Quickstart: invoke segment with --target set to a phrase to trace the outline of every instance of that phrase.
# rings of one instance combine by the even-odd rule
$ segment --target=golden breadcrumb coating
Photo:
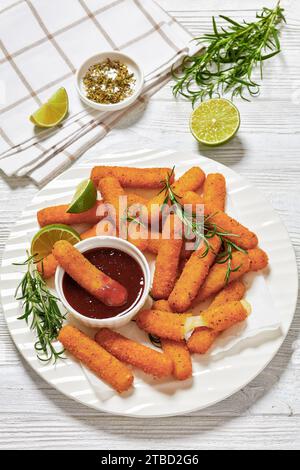
[[[226,181],[223,175],[219,173],[212,173],[207,175],[204,185],[203,196],[204,200],[204,204],[208,204],[213,206],[217,210],[224,211],[225,206],[226,192]]]
[[[169,312],[164,311],[152,310],[142,310],[136,317],[136,323],[141,329],[161,338],[171,339],[177,341],[181,341],[184,339],[185,331],[185,320],[191,316],[191,314],[177,314]]]
[[[221,239],[216,235],[208,240],[210,248],[206,255],[204,255],[207,250],[206,244],[202,243],[198,249],[194,252],[186,263],[184,268],[172,291],[168,300],[172,310],[176,312],[183,312],[188,310],[196,297],[199,290],[208,275],[210,267],[213,263],[221,245]]]
[[[86,211],[76,214],[66,212],[69,206],[68,204],[64,205],[53,206],[42,209],[37,212],[37,219],[40,226],[41,227],[52,224],[64,224],[69,225],[85,223],[88,224],[95,224],[100,221],[103,217],[103,215],[99,215],[98,208],[104,203],[101,201],[97,201],[94,206],[90,209]]]
[[[216,294],[226,286],[226,272],[228,268],[227,263],[220,264],[216,263],[211,267],[208,275],[199,291],[195,302],[201,302],[207,299],[211,296]],[[229,278],[229,282],[234,281],[238,279],[244,274],[249,271],[250,265],[250,261],[247,254],[237,251],[232,254],[231,267],[232,270],[238,269],[235,271],[231,271]]]
[[[133,380],[133,374],[126,366],[89,337],[76,328],[70,325],[66,325],[61,330],[59,334],[58,339],[63,345],[66,350],[72,354],[100,378],[112,386],[117,392],[121,393],[126,391],[132,386]]]
[[[246,301],[231,301],[217,307],[213,307],[201,313],[201,316],[205,323],[205,326],[218,332],[224,331],[232,326],[237,323],[244,321],[248,317],[249,313],[246,307]]]
[[[161,378],[166,377],[172,374],[173,366],[171,359],[167,355],[150,348],[128,338],[114,331],[104,328],[96,332],[95,341],[111,354],[121,361],[132,365],[155,377]]]
[[[182,238],[176,238],[183,235],[179,232],[182,224],[178,217],[172,214],[171,214],[166,222],[170,228],[170,238],[161,240],[158,253],[156,260],[155,269],[151,294],[154,299],[167,299],[169,296],[174,286],[176,280],[182,245]]]
[[[172,172],[172,168],[135,168],[129,167],[107,166],[97,166],[92,169],[91,178],[97,186],[100,179],[110,176],[118,179],[124,188],[137,188],[154,189],[162,187],[162,183]],[[174,175],[171,176],[171,183],[174,179]]]
[[[120,306],[126,303],[128,294],[126,288],[118,282],[108,276],[90,262],[73,246],[67,241],[62,240],[55,243],[52,252],[58,263],[80,286],[96,298],[100,300],[107,305],[112,306]]]
[[[204,212],[205,216],[210,216],[209,222],[216,225],[220,231],[232,234],[232,236],[228,235],[225,237],[235,243],[236,245],[245,250],[251,249],[256,247],[258,243],[258,239],[256,235],[247,228],[234,219],[224,212],[215,208],[213,204],[206,203],[204,206]],[[201,199],[196,193],[188,192],[184,194],[184,195],[181,201],[184,204],[191,204],[194,211],[196,211],[196,206],[201,203]]]

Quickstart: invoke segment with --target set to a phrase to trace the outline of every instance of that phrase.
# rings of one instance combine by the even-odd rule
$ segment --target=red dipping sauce
[[[122,284],[128,290],[128,298],[126,304],[118,307],[112,307],[106,305],[91,295],[80,286],[65,272],[62,284],[64,294],[67,301],[76,311],[89,318],[102,319],[113,317],[121,313],[125,313],[132,309],[138,302],[143,294],[145,282],[143,271],[138,262],[131,256],[124,252],[115,248],[110,248],[105,247],[88,250],[83,254],[89,261],[107,275]]]

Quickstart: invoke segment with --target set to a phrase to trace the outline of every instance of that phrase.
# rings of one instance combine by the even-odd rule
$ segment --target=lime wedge
[[[34,113],[30,116],[30,120],[38,127],[48,128],[53,127],[57,125],[64,119],[68,112],[68,96],[65,88],[61,88],[56,92],[54,93],[48,101],[44,104]]]
[[[73,245],[81,240],[80,235],[73,229],[69,226],[61,224],[54,224],[43,227],[41,230],[40,229],[34,237],[31,244],[31,254],[34,255],[36,260],[41,260],[52,252],[52,249],[55,242],[60,240],[64,240],[68,241]]]
[[[74,195],[71,203],[67,211],[69,213],[80,213],[86,211],[92,207],[93,207],[96,202],[97,198],[97,190],[92,180],[88,179],[81,182],[77,187],[76,191]]]
[[[215,146],[223,144],[232,138],[238,130],[240,125],[240,115],[238,110],[234,104],[230,101],[222,98],[218,99],[211,99],[201,103],[193,112],[190,121],[190,128],[193,135],[200,143],[210,146]]]

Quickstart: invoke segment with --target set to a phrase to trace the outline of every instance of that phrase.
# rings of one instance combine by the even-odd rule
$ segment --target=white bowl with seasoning
[[[143,88],[144,82],[144,75],[141,68],[132,57],[129,56],[120,52],[111,51],[107,51],[92,56],[85,61],[79,68],[76,73],[76,87],[82,101],[89,106],[99,111],[118,111],[132,104],[139,96]],[[94,66],[98,66],[98,70],[103,69],[103,65],[108,59],[113,62],[118,62],[122,67],[122,71],[126,73],[127,84],[130,86],[130,94],[124,92],[124,88],[120,87],[116,87],[112,90],[106,86],[106,82],[102,80],[96,82],[96,91],[98,90],[98,94],[91,86],[87,90],[84,84],[84,80],[90,68]],[[102,87],[102,91],[108,89],[108,93],[105,93],[105,98],[120,99],[118,102],[99,102],[98,100],[102,100],[104,92],[102,94],[98,87]],[[108,78],[115,78],[116,74],[115,69],[112,69],[107,75]],[[95,99],[91,99],[87,96],[89,90],[91,95],[95,94]],[[132,80],[128,78],[127,72],[132,75]],[[122,96],[126,96],[121,99],[119,98]]]
[[[151,275],[149,265],[145,257],[140,250],[136,248],[133,244],[123,239],[111,236],[96,236],[79,242],[75,245],[76,249],[85,254],[88,260],[100,269],[100,265],[103,271],[126,287],[128,292],[128,298],[125,306],[115,307],[110,307],[93,297],[68,276],[63,268],[58,265],[55,276],[55,286],[57,295],[68,312],[87,327],[98,328],[106,327],[111,328],[118,328],[123,326],[129,322],[141,309],[147,300],[151,284]]]

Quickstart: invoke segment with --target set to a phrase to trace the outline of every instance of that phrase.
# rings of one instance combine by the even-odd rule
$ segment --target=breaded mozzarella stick
[[[104,216],[99,214],[98,208],[104,203],[100,200],[90,209],[86,211],[76,214],[66,212],[69,206],[70,205],[63,205],[53,206],[42,209],[37,212],[37,217],[40,227],[53,224],[62,224],[71,225],[84,223],[93,225],[100,221]]]
[[[158,253],[156,260],[155,269],[151,294],[154,299],[167,299],[169,296],[175,284],[182,245],[182,235],[180,232],[182,225],[181,221],[176,216],[171,214],[166,222],[170,228],[169,238],[163,239],[161,240]]]
[[[58,264],[53,254],[51,253],[46,256],[43,260],[37,263],[37,268],[40,273],[44,279],[48,279],[54,276]],[[80,237],[82,240],[93,237],[99,235],[109,235],[113,233],[113,228],[112,224],[108,221],[103,221],[103,220],[98,223],[86,231],[81,234]]]
[[[168,356],[153,349],[143,345],[107,328],[103,328],[98,331],[95,336],[95,341],[103,347],[104,349],[123,362],[130,364],[142,370],[146,373],[154,376],[160,378],[166,377],[172,374],[173,365],[171,360]]]
[[[210,247],[207,252],[207,247],[203,242],[199,247],[191,256],[186,263],[184,268],[172,291],[168,300],[172,310],[176,312],[184,312],[188,310],[205,280],[209,272],[210,267],[213,263],[221,245],[221,239],[216,235],[208,240]]]
[[[192,364],[190,354],[185,341],[176,341],[168,339],[161,339],[162,348],[165,354],[172,360],[173,366],[173,377],[177,380],[186,380],[192,376]]]
[[[184,340],[185,336],[185,324],[188,318],[192,316],[191,314],[177,314],[169,312],[164,311],[152,310],[142,310],[136,317],[136,323],[141,329],[146,331],[151,334],[160,338],[164,338],[169,339],[176,341],[180,341]]]
[[[215,263],[211,268],[208,275],[205,280],[200,289],[194,302],[201,302],[207,299],[211,296],[216,294],[226,286],[226,274],[228,267],[227,262],[222,264]],[[229,282],[235,281],[250,270],[250,261],[248,256],[244,253],[237,251],[232,254],[231,265],[232,270],[229,276]]]
[[[224,331],[237,323],[245,320],[251,312],[251,307],[247,301],[237,301],[229,302],[221,306],[203,311],[198,317],[191,314],[180,314],[151,310],[145,310],[140,312],[136,318],[137,325],[142,329],[152,334],[161,338],[171,339],[175,341],[180,341],[184,340],[187,334],[199,327],[204,327],[212,329],[218,332]]]
[[[247,254],[250,261],[249,271],[258,271],[265,268],[268,264],[268,257],[267,255],[262,249],[258,248],[253,248],[255,249],[248,250]]]
[[[152,309],[155,310],[165,311],[172,312],[172,310],[167,300],[158,300],[154,302],[152,306]]]
[[[56,269],[58,265],[57,261],[52,253],[48,254],[43,260],[39,261],[36,266],[39,272],[45,280],[49,279],[53,276],[54,276]]]
[[[246,288],[242,281],[238,280],[237,281],[233,281],[226,285],[216,296],[210,305],[209,308],[217,307],[231,301],[240,300],[244,297],[246,290]]]
[[[98,186],[102,196],[105,203],[109,204],[114,207],[116,217],[116,221],[115,221],[118,234],[121,237],[127,237],[128,241],[129,241],[142,251],[146,250],[148,243],[148,239],[138,236],[135,238],[131,237],[127,232],[127,217],[129,206],[129,202],[128,197],[126,201],[126,194],[119,181],[116,177],[108,176],[107,177],[100,179]],[[133,197],[131,194],[130,199],[131,206],[133,202]],[[137,225],[138,231],[142,230],[141,226]],[[139,202],[139,198],[137,196],[135,201]]]
[[[219,332],[206,328],[197,328],[192,334],[187,343],[188,350],[192,353],[205,354],[210,348],[219,334]],[[240,281],[233,281],[226,286],[215,298],[209,308],[213,308],[218,307],[228,302],[233,301],[241,300],[243,297],[246,290],[244,284]]]
[[[97,187],[100,179],[107,177],[113,177],[118,179],[121,185],[125,188],[135,188],[156,189],[161,188],[165,180],[172,172],[172,168],[135,168],[129,167],[107,166],[97,166],[92,169],[91,178]],[[174,179],[174,174],[171,177],[171,184]]]
[[[204,204],[204,215],[209,217],[209,222],[216,225],[219,230],[224,233],[233,234],[224,236],[224,237],[233,242],[242,249],[246,250],[251,249],[256,247],[258,243],[258,239],[256,235],[247,228],[231,217],[224,212],[214,207],[213,204]],[[181,202],[184,204],[192,204],[192,208],[195,212],[197,205],[202,203],[202,199],[196,193],[188,192],[184,194]]]
[[[195,191],[202,186],[205,179],[205,173],[198,167],[193,167],[186,172],[176,181],[171,186],[174,193],[179,199],[188,191]],[[160,217],[161,213],[161,207],[163,204],[166,197],[165,191],[162,192],[149,200],[147,205],[148,213],[147,212],[148,221],[150,221],[150,217]]]
[[[173,363],[173,375],[175,379],[180,380],[185,380],[192,376],[192,364],[190,354],[185,341],[176,341],[168,339],[161,339],[161,345],[164,352],[172,359]],[[160,300],[153,303],[153,309],[170,312],[171,310],[169,304],[166,300]]]
[[[202,354],[206,354],[208,350],[209,350],[220,333],[217,331],[207,328],[203,328],[199,327],[201,328],[196,328],[187,342],[187,346],[190,353]]]
[[[55,243],[53,249],[53,254],[60,266],[84,289],[107,305],[112,306],[120,306],[126,304],[128,293],[125,287],[105,274],[86,259],[82,253],[81,253],[67,241],[62,240]]]
[[[226,194],[226,183],[225,179],[223,175],[219,173],[212,173],[207,175],[204,185],[203,194],[204,204],[212,205],[216,210],[224,211]]]
[[[65,325],[60,331],[58,339],[63,345],[66,350],[72,354],[99,377],[109,384],[119,393],[127,391],[131,386],[133,382],[133,374],[126,366],[89,337],[76,328],[70,325]]]

